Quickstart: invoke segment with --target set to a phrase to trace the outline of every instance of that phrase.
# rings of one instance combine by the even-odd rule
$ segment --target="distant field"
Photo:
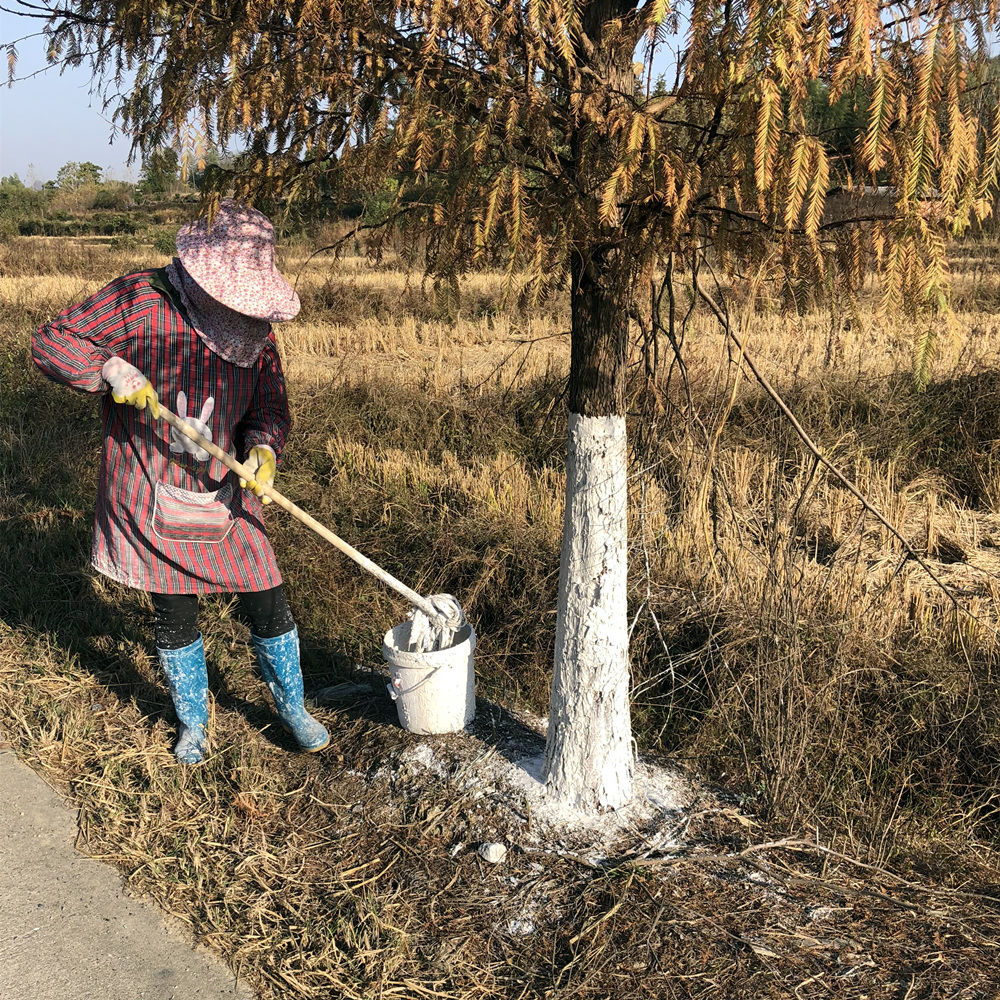
[[[821,447],[925,560],[945,590],[905,554],[897,539],[813,461],[707,316],[696,311],[684,331],[683,373],[664,344],[652,387],[636,354],[630,383],[633,474],[630,481],[633,702],[639,749],[681,761],[720,786],[771,831],[815,834],[862,860],[942,886],[995,883],[1000,758],[1000,245],[981,241],[954,248],[954,323],[941,327],[934,377],[926,393],[912,391],[913,327],[877,312],[873,288],[858,311],[839,303],[802,315],[733,304],[733,314],[749,350]],[[143,600],[86,572],[98,429],[92,400],[50,386],[32,372],[25,352],[32,327],[119,274],[168,261],[148,247],[122,252],[104,242],[22,237],[0,245],[0,681],[0,725],[8,742],[83,805],[86,840],[232,959],[255,971],[275,996],[508,996],[516,981],[551,986],[550,997],[607,996],[621,974],[619,996],[650,995],[657,970],[614,964],[608,955],[645,955],[639,929],[598,949],[610,963],[584,975],[567,941],[622,900],[649,926],[656,912],[650,872],[587,889],[586,905],[558,899],[559,916],[531,943],[499,941],[478,894],[459,954],[442,959],[426,920],[446,876],[435,869],[412,891],[386,877],[366,888],[348,879],[331,895],[314,888],[326,873],[349,870],[356,848],[299,843],[297,822],[355,822],[281,796],[304,781],[317,800],[328,786],[362,797],[356,777],[408,744],[404,735],[371,727],[382,711],[330,716],[342,728],[323,762],[274,753],[236,708],[258,719],[265,703],[243,637],[223,601],[206,614],[206,637],[225,695],[216,701],[217,762],[182,780],[169,766],[170,713],[153,659]],[[544,714],[552,646],[562,501],[563,389],[569,354],[566,296],[525,315],[502,305],[502,275],[468,277],[456,302],[390,261],[375,268],[359,256],[335,262],[292,246],[282,264],[303,298],[301,317],[278,330],[296,421],[278,487],[418,590],[455,592],[478,628],[480,696]],[[355,663],[378,667],[381,633],[403,613],[395,599],[289,520],[269,517],[304,639],[308,685],[342,681]],[[709,935],[701,958],[667,936],[657,945],[677,968],[701,969],[762,995],[826,966],[769,964]],[[432,821],[408,798],[392,821],[396,839],[418,858],[477,835],[452,816]],[[943,954],[940,984],[987,982],[993,963],[971,934]],[[900,943],[916,932],[888,922],[882,958],[837,996],[878,988],[914,957]],[[291,836],[302,862],[293,920],[282,908],[281,889],[295,874],[277,846]],[[877,937],[883,917],[859,907],[854,936]],[[359,844],[386,859],[398,851],[368,828]],[[731,845],[752,835],[739,825],[717,835]]]

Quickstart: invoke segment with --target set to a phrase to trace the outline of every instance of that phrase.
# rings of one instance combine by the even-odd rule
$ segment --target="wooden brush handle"
[[[404,597],[433,620],[438,617],[433,605],[426,599],[376,564],[320,523],[273,487],[261,484],[260,488],[263,495],[286,511],[382,582]],[[252,472],[244,465],[194,430],[160,403],[160,417],[176,430],[194,442],[244,480],[255,481]]]

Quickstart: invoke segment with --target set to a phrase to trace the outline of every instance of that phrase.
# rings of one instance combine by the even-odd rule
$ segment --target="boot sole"
[[[317,753],[329,747],[331,741],[329,736],[326,741],[320,746],[313,748],[301,748],[303,752],[310,753]]]
[[[299,751],[307,753],[317,753],[325,749],[330,745],[331,738],[328,734],[326,741],[323,744],[316,747],[304,747],[299,744]],[[282,725],[283,730],[295,739],[294,735],[291,729],[283,724]]]

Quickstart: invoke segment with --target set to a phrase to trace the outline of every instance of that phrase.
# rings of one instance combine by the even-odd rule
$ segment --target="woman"
[[[174,753],[182,764],[199,764],[207,752],[208,694],[204,647],[196,624],[199,593],[236,593],[266,681],[282,721],[304,751],[321,751],[329,742],[328,732],[304,708],[297,632],[262,518],[261,485],[271,484],[291,424],[282,369],[270,323],[292,319],[301,308],[296,293],[274,266],[274,228],[263,214],[225,200],[209,227],[204,220],[184,227],[177,236],[177,256],[167,268],[125,275],[37,330],[32,343],[33,360],[47,377],[81,391],[100,394],[104,442],[99,474],[92,563],[99,572],[126,585],[149,592],[153,603],[156,646],[180,724]],[[224,465],[159,419],[158,391],[177,406],[178,415],[225,451],[236,454],[255,474],[236,487]]]

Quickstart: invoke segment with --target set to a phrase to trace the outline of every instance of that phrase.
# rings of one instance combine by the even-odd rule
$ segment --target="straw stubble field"
[[[280,513],[269,521],[302,632],[307,680],[335,737],[329,754],[310,759],[288,753],[229,602],[207,600],[203,615],[215,694],[213,759],[195,772],[172,767],[170,702],[153,661],[145,600],[86,570],[98,434],[93,400],[50,386],[30,370],[25,347],[33,326],[122,272],[164,262],[158,255],[70,241],[23,239],[0,245],[0,552],[0,724],[5,741],[81,807],[81,847],[119,866],[129,883],[184,920],[267,997],[995,996],[1000,874],[996,858],[1000,733],[996,596],[1000,571],[999,248],[985,243],[956,247],[955,324],[943,333],[933,381],[924,394],[911,391],[912,328],[871,308],[824,307],[801,317],[751,303],[733,313],[750,351],[821,446],[925,562],[908,560],[898,539],[817,465],[726,345],[712,319],[695,311],[684,332],[684,373],[664,359],[651,388],[637,353],[631,384],[633,704],[639,750],[697,775],[695,801],[658,831],[636,829],[605,859],[539,823],[485,777],[511,742],[538,747],[515,713],[544,713],[552,643],[562,498],[563,391],[568,352],[565,298],[525,315],[503,307],[501,276],[472,275],[458,300],[440,296],[392,262],[312,260],[293,247],[284,262],[303,298],[302,317],[279,332],[296,422],[278,487],[417,590],[455,592],[477,626],[480,717],[470,736],[425,743],[397,729],[377,676],[381,632],[402,616],[398,601]],[[496,838],[515,846],[502,866],[484,865],[473,847]]]

